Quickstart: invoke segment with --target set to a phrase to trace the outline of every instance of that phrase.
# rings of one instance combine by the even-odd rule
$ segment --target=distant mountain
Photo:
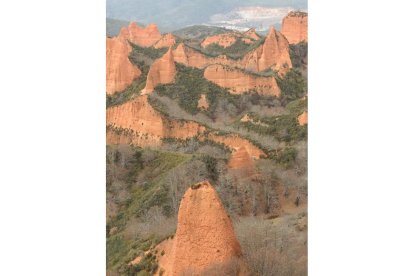
[[[202,25],[193,25],[195,26],[190,26],[180,29],[172,31],[173,34],[180,37],[184,39],[202,39],[208,36],[224,33],[231,31],[231,30],[221,27]],[[106,35],[109,37],[117,36],[122,28],[128,26],[129,21],[119,20],[110,18],[106,18]],[[166,32],[165,28],[159,27],[161,32]],[[136,23],[142,27],[146,26],[140,23]]]
[[[182,38],[187,39],[202,39],[208,36],[216,35],[219,34],[229,32],[230,30],[220,27],[211,26],[199,25],[196,25],[187,27],[174,31],[173,30],[173,34]]]
[[[108,18],[106,18],[106,35],[110,37],[116,36],[118,35],[121,28],[125,26],[128,26],[129,22],[127,21],[120,20]]]
[[[274,26],[280,30],[281,24],[283,17],[287,15],[287,14],[294,9],[291,7],[285,7],[279,8],[256,6],[250,7],[239,7],[230,11],[231,12],[216,14],[210,17],[208,24],[212,25],[241,31],[245,31],[253,27],[259,32],[263,31],[267,31],[269,26]]]
[[[144,24],[155,23],[164,31],[171,31],[192,25],[199,25],[211,23],[210,25],[215,25],[214,20],[217,16],[229,14],[243,8],[250,7],[275,8],[285,8],[307,10],[307,0],[246,0],[242,1],[236,0],[222,0],[219,4],[215,1],[209,0],[159,0],[155,1],[141,0],[107,0],[107,17],[121,20],[132,21],[137,21]],[[241,19],[244,20],[243,16]]]

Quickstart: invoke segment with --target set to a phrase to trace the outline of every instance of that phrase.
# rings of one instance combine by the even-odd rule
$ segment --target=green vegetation
[[[295,69],[290,69],[283,78],[279,77],[276,77],[277,83],[281,90],[281,101],[282,105],[285,105],[292,101],[304,97],[307,92],[307,82],[306,80],[299,71]]]
[[[107,238],[106,245],[106,252],[107,266],[112,266],[112,265],[117,263],[118,262],[126,256],[128,252],[128,248],[127,243],[120,235],[118,235]]]
[[[156,256],[150,253],[146,255],[145,255],[141,261],[138,263],[139,264],[126,266],[125,271],[127,275],[136,276],[134,275],[144,276],[148,276],[153,275],[156,271],[158,267],[156,260]]]
[[[142,152],[141,150],[137,150],[133,155],[133,156],[132,160],[129,161],[131,169],[129,170],[128,174],[127,183],[133,183],[136,178],[138,174],[143,168],[144,166],[142,158]],[[117,157],[115,154],[115,158]]]
[[[136,272],[143,270],[151,272],[154,267],[153,257],[144,258],[138,266],[131,267],[127,265],[132,259],[167,237],[163,236],[151,235],[149,237],[139,236],[132,239],[125,236],[125,230],[129,221],[134,218],[139,218],[147,214],[150,209],[155,206],[159,207],[163,215],[167,217],[171,216],[172,212],[171,202],[168,198],[168,188],[165,181],[165,176],[173,169],[191,160],[191,155],[153,150],[143,150],[136,147],[127,157],[124,153],[122,158],[117,157],[117,151],[113,151],[113,164],[110,160],[107,169],[114,165],[115,171],[107,171],[107,177],[116,181],[125,181],[129,197],[122,202],[116,201],[119,209],[116,216],[107,221],[107,234],[112,229],[117,229],[116,233],[107,237],[107,266],[112,269],[121,270],[126,274],[132,269]],[[137,182],[138,177],[141,177],[146,180]],[[122,172],[123,177],[111,174],[118,174]],[[109,186],[106,191],[111,191],[113,187]],[[113,150],[109,149],[108,155]],[[113,181],[108,181],[110,186],[112,182]],[[123,158],[123,162],[118,160]]]
[[[288,147],[282,149],[274,152],[270,155],[270,158],[275,160],[276,162],[280,164],[286,168],[291,168],[294,163],[294,162],[296,159],[297,153],[298,153],[296,149],[292,147],[288,146]]]
[[[217,159],[208,155],[203,155],[201,159],[206,165],[207,170],[208,174],[208,178],[214,181],[216,181],[218,177],[217,168]]]
[[[307,138],[307,126],[300,126],[297,121],[297,117],[290,115],[279,115],[281,116],[265,117],[258,119],[263,124],[257,124],[250,122],[240,122],[240,125],[246,128],[251,131],[254,131],[261,134],[273,135],[278,141],[287,141],[285,142],[304,140]]]
[[[162,140],[164,144],[177,145],[177,148],[182,147],[180,148],[192,147],[192,152],[194,152],[199,148],[203,146],[209,146],[214,147],[221,150],[222,151],[227,154],[231,154],[231,150],[228,147],[221,143],[220,143],[210,140],[204,139],[206,140],[201,140],[197,138],[188,138],[184,140],[183,139],[171,138],[163,138]]]
[[[131,63],[138,67],[141,71],[141,75],[129,86],[123,91],[121,91],[112,95],[107,95],[106,102],[106,106],[109,107],[122,104],[133,98],[135,95],[139,95],[141,92],[141,90],[145,88],[146,80],[147,76],[150,66],[154,60],[162,56],[167,50],[166,48],[156,49],[151,47],[147,48],[143,47],[130,43],[132,50],[129,56]]]
[[[250,131],[254,131],[258,133],[270,135],[274,136],[278,140],[287,142],[304,140],[307,139],[307,125],[301,126],[298,123],[297,118],[302,112],[306,110],[307,106],[307,100],[298,99],[289,103],[286,107],[290,114],[276,116],[266,117],[260,117],[249,112],[249,116],[253,122],[240,122],[239,125],[246,128]]]
[[[292,62],[293,68],[300,69],[306,69],[307,63],[307,56],[308,46],[307,42],[301,42],[297,44],[289,45],[289,47],[290,57]]]
[[[141,216],[150,208],[154,206],[160,206],[166,216],[170,215],[171,207],[167,201],[167,197],[168,189],[163,182],[163,176],[170,170],[184,162],[191,157],[183,154],[162,152],[155,152],[156,154],[155,158],[145,164],[147,169],[147,177],[148,181],[143,185],[136,188],[132,191],[132,193],[134,200],[129,204],[128,209],[129,211],[137,216]],[[153,171],[149,171],[152,167]]]
[[[159,58],[166,53],[168,49],[167,48],[163,48],[157,49],[153,47],[142,47],[138,45],[131,43],[129,44],[132,46],[133,50],[130,56],[132,57],[132,61],[133,63],[137,61],[138,61],[139,63],[139,59],[137,60],[136,61],[136,57],[139,57],[141,55],[143,55],[154,60]]]
[[[242,38],[239,37],[234,44],[226,48],[223,47],[215,43],[208,45],[205,49],[201,48],[200,49],[202,52],[211,56],[225,55],[233,59],[240,59],[244,57],[244,55],[263,44],[265,39],[263,38],[256,41],[250,44],[245,43]]]
[[[226,29],[219,27],[200,25],[196,25],[192,26],[189,26],[173,32],[173,34],[180,37],[184,39],[202,39],[208,36],[210,36],[225,33],[230,31]]]
[[[179,106],[190,114],[195,114],[201,111],[197,107],[201,94],[206,94],[210,106],[206,114],[214,118],[214,111],[216,110],[219,98],[225,98],[236,106],[240,96],[231,94],[226,90],[207,80],[203,76],[203,70],[191,67],[187,67],[180,64],[176,64],[177,68],[177,73],[175,83],[172,84],[160,85],[156,87],[156,91],[162,96],[167,96],[178,101]]]
[[[283,172],[288,170],[306,173],[305,142],[307,138],[307,125],[303,126],[298,125],[297,116],[307,109],[307,100],[301,98],[307,93],[306,72],[307,45],[303,43],[290,46],[292,60],[294,67],[283,78],[278,76],[270,69],[256,74],[275,77],[282,92],[281,98],[260,96],[256,93],[235,95],[205,79],[203,70],[176,64],[177,71],[175,83],[156,86],[156,92],[149,96],[149,102],[154,109],[164,115],[166,128],[171,120],[195,121],[205,126],[208,132],[215,131],[216,135],[238,134],[263,150],[270,160],[261,160],[255,163],[261,173],[255,181],[248,179],[244,180],[242,189],[226,167],[231,151],[222,144],[202,139],[203,135],[189,139],[164,138],[157,150],[127,146],[128,154],[119,146],[108,146],[113,148],[107,155],[107,208],[108,212],[106,229],[107,235],[107,267],[109,271],[115,271],[123,275],[152,275],[158,266],[154,255],[144,253],[172,234],[174,230],[180,199],[185,190],[201,180],[208,179],[217,187],[224,204],[231,215],[270,214],[279,207],[272,205],[278,196],[274,184],[303,183],[301,179]],[[125,90],[107,98],[107,107],[121,104],[140,94],[145,85],[147,73],[151,64],[165,53],[166,49],[143,48],[132,44],[132,51],[129,57],[131,62],[140,68],[143,74]],[[223,48],[214,43],[205,49],[196,49],[212,56],[223,54],[237,59],[264,41],[262,39],[254,44],[248,45],[239,39],[232,47]],[[197,106],[202,93],[205,94],[209,103],[208,110],[199,110]],[[108,130],[121,134],[132,135],[133,130],[107,126]],[[252,122],[239,122],[241,114],[249,113]],[[261,190],[266,191],[266,198],[274,198],[266,203],[266,207],[261,207],[263,199]],[[138,256],[142,256],[141,261],[133,266],[129,263]],[[257,202],[250,207],[250,202]]]

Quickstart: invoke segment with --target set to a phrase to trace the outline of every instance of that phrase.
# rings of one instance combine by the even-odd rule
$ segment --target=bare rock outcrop
[[[202,41],[201,46],[204,48],[212,44],[216,44],[224,48],[226,48],[232,45],[236,42],[238,36],[232,33],[223,33],[225,34],[220,34],[207,37]]]
[[[256,40],[260,39],[260,37],[256,32],[255,28],[252,28],[248,30],[249,31],[244,32],[244,36],[248,37],[254,40]]]
[[[167,240],[163,246],[165,254],[159,257],[159,271],[163,271],[162,275],[167,276],[190,275],[207,275],[209,270],[218,269],[220,275],[227,275],[231,276],[240,275],[249,275],[247,265],[243,259],[240,245],[235,235],[233,225],[217,193],[211,184],[207,181],[203,181],[190,187],[183,196],[179,209],[177,229],[175,234],[173,240]]]
[[[106,41],[106,93],[109,95],[113,94],[116,92],[121,91],[125,89],[132,83],[134,79],[138,78],[141,74],[140,69],[132,64],[129,60],[128,56],[132,49],[128,42],[123,39],[117,37],[112,38],[107,38]]]
[[[289,44],[286,38],[272,26],[269,31],[265,40],[264,43],[257,48],[251,51],[244,56],[242,63],[247,70],[258,72],[265,70],[270,68],[278,71],[282,75],[290,69],[292,65],[289,53]]]
[[[307,42],[308,38],[308,13],[304,12],[293,11],[283,18],[282,24],[281,33],[286,37],[290,44],[295,44],[303,41]]]
[[[263,95],[279,96],[281,92],[278,86],[274,77],[267,77],[257,76],[243,72],[241,69],[233,68],[228,66],[224,66],[219,64],[215,64],[207,67],[204,72],[204,77],[209,80],[222,87],[229,89],[230,93],[235,94],[242,94],[253,90],[257,92],[258,94]]]
[[[245,176],[251,176],[254,172],[254,166],[253,161],[257,160],[263,156],[265,157],[266,155],[263,151],[247,139],[243,138],[236,134],[222,135],[218,135],[214,133],[208,133],[204,139],[210,140],[220,144],[224,145],[232,150],[232,153],[229,160],[228,165],[229,169],[240,170],[247,170],[242,174]]]
[[[209,108],[209,104],[207,98],[206,99],[206,94],[201,94],[199,101],[198,99],[198,104],[197,106],[199,109],[206,110]]]
[[[302,126],[308,123],[308,113],[309,112],[305,111],[300,115],[298,117],[298,122],[300,126]]]
[[[173,54],[175,61],[184,65],[202,69],[210,65],[217,64],[221,64],[248,70],[248,71],[259,72],[269,69],[277,70],[281,76],[291,68],[292,68],[292,65],[289,53],[289,44],[286,38],[282,34],[271,27],[265,40],[264,43],[249,52],[242,58],[237,60],[229,58],[223,54],[215,57],[206,55],[199,51],[188,46],[181,42],[174,51]],[[250,39],[247,35],[239,35],[243,38]],[[254,36],[253,31],[250,31],[249,35]],[[205,40],[204,44],[208,43]]]
[[[246,150],[251,157],[255,160],[259,159],[262,156],[266,156],[266,155],[263,151],[248,140],[244,138],[243,138],[236,134],[222,135],[218,135],[214,133],[209,133],[206,138],[215,142],[223,144],[231,149],[235,152],[239,150],[241,147],[245,147]]]
[[[165,118],[148,103],[148,95],[141,95],[121,105],[108,108],[106,113],[107,127],[107,144],[133,144],[139,146],[159,146],[162,142],[162,138],[169,138],[184,139],[194,137],[205,131],[205,127],[193,122],[178,121]]]
[[[176,42],[175,36],[170,33],[166,33],[168,34],[163,35],[161,39],[155,43],[153,47],[157,49],[162,48],[168,48],[174,45]]]
[[[253,158],[249,154],[244,146],[241,146],[240,148],[233,153],[228,163],[228,168],[238,170],[241,175],[242,176],[247,177],[252,176],[255,172],[255,167],[253,162]]]
[[[173,55],[171,46],[170,49],[160,58],[154,62],[151,66],[147,76],[146,86],[142,91],[143,95],[151,93],[158,84],[165,84],[174,82],[175,77],[176,73],[176,68]]]
[[[144,47],[149,47],[153,45],[161,39],[161,35],[156,25],[151,23],[144,28],[139,27],[135,22],[131,22],[127,27],[123,27],[119,33],[119,37],[129,41],[137,45]]]
[[[244,43],[249,44],[253,43],[256,40],[260,38],[257,34],[254,29],[251,29],[244,33],[234,32],[230,32],[211,36],[207,37],[201,42],[201,47],[205,48],[212,44],[216,44],[224,48],[230,47],[231,46],[239,39],[241,39]]]
[[[195,67],[201,69],[205,68],[207,66],[212,64],[216,64],[235,65],[236,61],[228,58],[224,55],[222,55],[215,57],[206,56],[206,55],[190,47],[181,42],[173,52],[174,60],[178,63],[182,64],[186,66]]]

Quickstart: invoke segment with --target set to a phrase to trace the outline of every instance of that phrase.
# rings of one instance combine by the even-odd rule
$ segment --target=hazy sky
[[[107,0],[107,17],[117,19],[140,22],[144,24],[155,23],[166,29],[174,29],[191,25],[200,24],[211,24],[215,25],[217,21],[224,21],[231,24],[245,20],[253,20],[251,11],[259,10],[261,14],[253,13],[261,17],[266,17],[271,18],[273,13],[276,17],[272,21],[279,20],[278,14],[283,13],[287,10],[296,9],[307,10],[307,0],[301,0],[223,0],[219,1],[215,0]]]

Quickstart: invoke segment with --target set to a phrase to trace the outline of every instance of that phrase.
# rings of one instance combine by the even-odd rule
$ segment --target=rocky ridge
[[[149,47],[153,45],[161,39],[161,35],[158,28],[155,24],[150,24],[143,28],[139,27],[135,22],[131,22],[127,27],[123,27],[120,32],[119,37],[120,37],[142,47]]]
[[[304,12],[299,12],[291,12],[283,18],[282,24],[281,33],[286,37],[290,44],[296,44],[303,41],[307,43],[308,23],[308,14]]]
[[[168,34],[163,35],[161,39],[154,44],[154,48],[158,49],[163,48],[168,48],[176,44],[176,39],[174,35],[170,33],[166,33]]]
[[[154,62],[151,66],[147,76],[146,86],[142,91],[143,95],[151,93],[158,84],[165,84],[174,82],[174,80],[176,73],[176,67],[174,61],[174,59],[171,46],[168,51],[160,58]]]
[[[205,78],[222,87],[229,89],[230,93],[236,94],[240,94],[244,93],[255,90],[259,95],[279,96],[281,92],[278,86],[274,77],[267,77],[257,76],[250,74],[246,73],[240,69],[239,69],[217,64],[215,64],[207,67],[204,72],[204,76]]]
[[[116,37],[112,38],[107,38],[106,41],[106,93],[110,95],[123,90],[127,88],[131,84],[134,79],[138,78],[141,74],[140,69],[133,65],[129,60],[128,56],[132,49],[128,42],[121,38]]]
[[[289,44],[286,38],[272,26],[269,31],[263,44],[257,48],[246,54],[242,61],[245,69],[253,71],[258,72],[266,70],[270,68],[278,71],[282,75],[292,68],[292,64],[289,53]]]

